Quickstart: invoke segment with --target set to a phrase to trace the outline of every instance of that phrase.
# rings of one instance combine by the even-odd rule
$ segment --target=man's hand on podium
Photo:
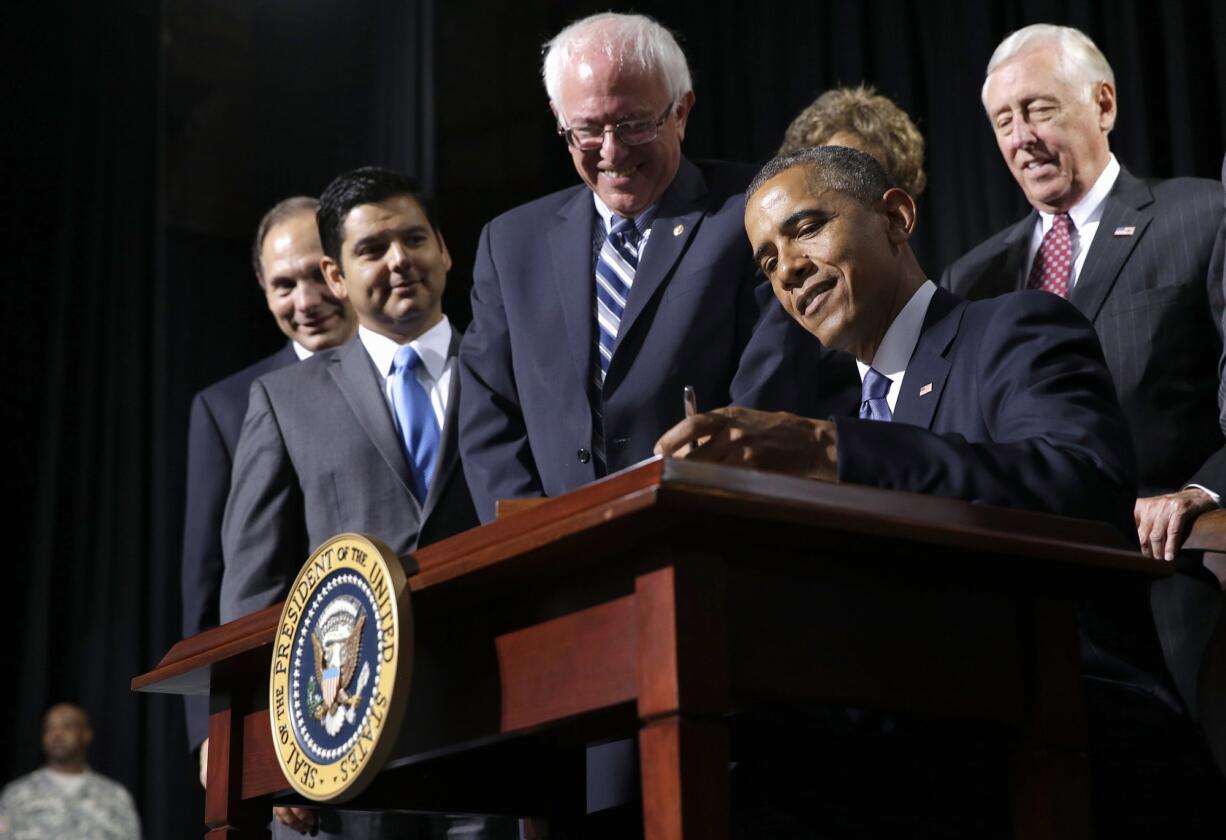
[[[202,787],[207,788],[207,774],[209,741],[206,736],[201,745],[199,751],[199,777]]]
[[[837,443],[835,427],[830,421],[802,417],[784,412],[765,412],[735,407],[726,407],[687,418],[665,433],[656,444],[655,453],[665,456],[741,466],[805,477],[832,480],[837,478]]]
[[[307,808],[278,806],[273,808],[273,816],[277,821],[302,834],[307,834],[316,827],[317,817],[313,810]]]
[[[1145,555],[1160,560],[1173,561],[1194,520],[1200,514],[1216,508],[1217,504],[1209,493],[1198,487],[1189,487],[1174,493],[1137,499],[1133,509],[1141,550]]]
[[[273,816],[277,821],[302,834],[307,834],[314,829],[318,821],[316,814],[309,808],[277,806],[273,808]],[[201,785],[207,789],[207,774],[209,742],[207,738],[202,742],[199,752],[199,776]]]

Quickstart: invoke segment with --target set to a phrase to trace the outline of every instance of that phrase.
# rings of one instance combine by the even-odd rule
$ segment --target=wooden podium
[[[833,703],[987,721],[1016,733],[1009,791],[1016,837],[1088,837],[1088,789],[1075,608],[1076,597],[1170,572],[1125,547],[1121,537],[1105,525],[871,488],[816,482],[681,461],[656,460],[421,550],[407,564],[416,624],[416,650],[409,706],[393,755],[378,780],[347,807],[549,816],[559,827],[583,815],[585,745],[636,735],[640,751],[644,823],[647,840],[729,838],[729,722],[739,710],[776,703]],[[289,789],[273,758],[267,708],[268,666],[279,605],[177,643],[153,671],[133,679],[133,690],[211,695],[207,817],[210,838],[260,836],[273,799]]]

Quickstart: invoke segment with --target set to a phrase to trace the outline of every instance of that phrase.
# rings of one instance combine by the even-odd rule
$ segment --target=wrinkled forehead
[[[658,74],[645,69],[619,55],[608,55],[600,51],[584,51],[575,54],[564,68],[561,76],[556,106],[564,111],[580,107],[592,100],[623,100],[627,105],[649,112],[663,106],[668,96],[667,82]]]
[[[1037,45],[1017,54],[994,69],[986,81],[986,104],[989,111],[1015,102],[1026,101],[1044,97],[1062,99],[1077,98],[1077,90],[1064,61],[1061,49],[1054,42]]]

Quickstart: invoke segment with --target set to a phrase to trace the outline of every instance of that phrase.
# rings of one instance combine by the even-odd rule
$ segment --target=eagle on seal
[[[343,642],[326,644],[315,631],[311,633],[314,656],[315,677],[322,690],[323,702],[316,711],[315,718],[321,721],[327,716],[333,714],[342,705],[353,707],[361,700],[360,696],[350,696],[347,691],[356,671],[361,648],[362,632],[366,618],[365,612],[361,611],[350,632]]]

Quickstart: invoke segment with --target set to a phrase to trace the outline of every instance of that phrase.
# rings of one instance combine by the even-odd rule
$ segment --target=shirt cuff
[[[1209,495],[1216,506],[1220,508],[1222,507],[1222,500],[1220,495],[1212,490],[1202,485],[1196,484],[1188,484],[1183,489],[1193,488],[1202,490]]]

